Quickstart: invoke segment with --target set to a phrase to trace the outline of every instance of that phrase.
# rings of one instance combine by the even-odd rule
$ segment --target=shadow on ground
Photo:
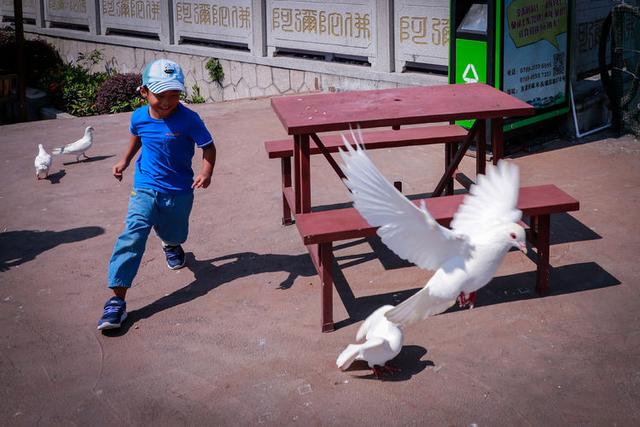
[[[621,136],[616,130],[609,128],[578,139],[571,137],[564,132],[557,129],[552,129],[539,134],[526,133],[517,138],[512,138],[506,148],[506,156],[509,158],[519,158],[538,153],[558,150],[573,146],[600,142],[605,139],[616,139]]]
[[[66,175],[66,173],[65,169],[62,169],[57,172],[52,174],[50,174],[45,178],[50,181],[51,184],[58,184],[60,183],[62,178]]]
[[[205,295],[220,286],[240,278],[262,273],[287,271],[289,275],[279,284],[278,288],[285,290],[290,288],[297,277],[311,277],[317,275],[307,253],[295,256],[274,254],[259,254],[251,252],[245,252],[204,260],[197,260],[191,251],[186,256],[186,267],[193,272],[195,279],[187,285],[139,309],[129,312],[126,321],[120,329],[105,331],[105,335],[112,336],[120,336],[127,333],[130,328],[137,322],[150,317],[160,312],[194,300]]]
[[[401,352],[389,363],[401,370],[392,374],[388,374],[378,378],[373,374],[372,370],[365,361],[356,361],[344,372],[355,373],[367,373],[363,375],[352,375],[352,378],[359,379],[391,381],[404,381],[408,380],[413,376],[421,372],[426,368],[435,366],[434,362],[430,360],[421,360],[427,353],[426,349],[420,346],[412,345],[406,345],[402,347]]]
[[[125,334],[137,321],[148,318],[161,311],[187,303],[205,295],[220,286],[240,278],[268,272],[287,272],[288,276],[278,285],[278,289],[285,290],[290,288],[298,277],[316,277],[317,273],[307,253],[298,255],[262,254],[243,252],[205,260],[197,260],[192,253],[187,253],[187,267],[194,273],[195,279],[187,285],[139,309],[132,311],[124,325],[119,330],[105,331],[105,335],[118,336]],[[422,288],[418,288],[356,298],[342,273],[343,269],[376,259],[387,269],[395,269],[411,265],[394,254],[377,238],[348,241],[334,247],[337,251],[369,241],[374,250],[363,254],[336,256],[337,267],[334,276],[336,289],[350,317],[335,323],[336,329],[361,321],[379,307],[386,304],[397,305]],[[551,267],[551,295],[581,291],[616,285],[621,283],[595,263],[589,262],[555,268]],[[536,272],[534,271],[496,278],[478,293],[477,307],[535,297]],[[557,215],[552,224],[558,231],[552,235],[552,243],[561,243],[601,238],[568,214]]]
[[[104,228],[95,226],[87,226],[56,232],[57,231],[21,230],[11,231],[0,233],[0,271],[6,271],[12,268],[33,260],[40,254],[61,244],[85,240],[102,234],[105,232]]]
[[[88,158],[77,161],[63,162],[62,164],[66,166],[67,165],[79,164],[84,163],[88,163],[100,161],[113,157],[115,157],[115,155],[103,155],[101,156],[92,156]],[[70,156],[72,156],[69,154],[64,154]]]
[[[353,261],[339,262],[346,258],[335,256],[339,266],[335,271],[334,280],[337,291],[350,317],[334,323],[334,327],[338,329],[363,320],[378,307],[387,304],[396,305],[413,295],[423,287],[383,294],[360,297],[355,296],[342,273],[342,269],[367,260],[377,258],[386,270],[391,270],[411,266],[412,264],[400,258],[388,249],[379,238],[361,239],[348,244],[358,244],[368,241],[374,252],[360,255],[350,255]],[[584,291],[617,285],[621,283],[595,262],[586,262],[554,268],[550,266],[550,296]],[[477,293],[476,307],[484,306],[537,297],[535,264],[532,264],[533,271],[495,278]],[[567,213],[551,215],[550,238],[550,245],[600,239],[599,235]],[[535,263],[538,255],[529,249],[528,257]],[[456,305],[446,312],[453,312],[458,310]]]

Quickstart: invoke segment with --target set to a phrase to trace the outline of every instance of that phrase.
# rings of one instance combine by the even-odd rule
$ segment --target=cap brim
[[[146,86],[148,90],[155,94],[158,94],[163,92],[172,90],[176,90],[184,92],[185,89],[183,84],[176,80],[168,80],[170,81],[165,81],[149,83]]]

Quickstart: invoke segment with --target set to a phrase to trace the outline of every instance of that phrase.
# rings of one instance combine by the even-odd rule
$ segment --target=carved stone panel
[[[371,58],[376,55],[376,2],[372,0],[297,0],[267,0],[267,44],[271,51],[278,48],[300,49],[301,50],[363,56]]]
[[[161,17],[162,11],[161,4],[161,0],[100,0],[100,17],[103,30],[113,29],[138,32],[143,32],[159,34],[161,30]]]
[[[449,36],[449,0],[395,0],[395,48],[397,61],[400,68],[407,62],[444,66],[448,66]]]
[[[250,46],[252,37],[252,30],[251,25],[252,21],[251,0],[176,0],[174,4],[174,14],[176,38],[187,37],[216,41],[230,42]]]
[[[81,25],[89,25],[89,16],[87,4],[87,0],[43,0],[44,4],[44,11],[45,21],[52,22]]]

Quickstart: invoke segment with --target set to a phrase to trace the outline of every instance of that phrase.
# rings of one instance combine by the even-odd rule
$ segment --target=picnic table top
[[[486,84],[475,83],[473,84],[457,84],[389,89],[316,94],[303,96],[297,95],[272,98],[271,104],[289,135],[344,130],[358,123],[362,128],[401,125],[469,119],[481,119],[533,115],[534,108],[526,103]]]

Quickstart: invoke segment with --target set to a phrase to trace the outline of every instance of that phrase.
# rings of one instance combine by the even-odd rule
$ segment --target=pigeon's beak
[[[526,242],[522,241],[524,242],[518,242],[517,244],[517,248],[521,251],[526,254],[527,252],[527,247]]]

